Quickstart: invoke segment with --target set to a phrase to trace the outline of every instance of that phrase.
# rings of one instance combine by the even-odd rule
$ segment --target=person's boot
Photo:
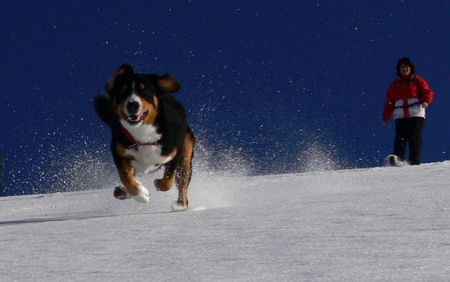
[[[402,161],[401,161],[399,157],[395,155],[391,155],[388,157],[389,163],[391,166],[395,166],[397,167],[401,166]]]

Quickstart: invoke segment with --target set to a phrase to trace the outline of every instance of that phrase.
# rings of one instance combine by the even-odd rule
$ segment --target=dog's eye
[[[140,83],[139,86],[140,89],[143,90],[145,89],[145,87],[144,83]]]
[[[126,84],[125,83],[122,87],[122,90],[127,90],[128,89],[128,85]]]

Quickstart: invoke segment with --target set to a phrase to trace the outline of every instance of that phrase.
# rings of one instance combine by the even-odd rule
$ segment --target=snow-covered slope
[[[132,201],[118,201],[112,197],[112,186],[98,190],[0,198],[0,281],[450,281],[450,161],[413,167],[343,170],[249,177],[235,174],[195,173],[189,192],[191,209],[184,212],[171,212],[171,206],[176,198],[176,189],[166,193],[151,191],[151,203],[143,205]],[[154,177],[150,176],[142,182],[149,184]]]

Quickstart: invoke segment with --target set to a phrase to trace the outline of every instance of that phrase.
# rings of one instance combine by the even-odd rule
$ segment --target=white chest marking
[[[132,161],[132,165],[137,171],[146,173],[154,171],[158,169],[164,164],[172,160],[172,157],[164,156],[161,155],[162,149],[162,145],[158,144],[156,145],[140,145],[137,150],[131,149],[127,149],[125,153],[134,157],[136,159]],[[121,119],[121,123],[125,128],[133,137],[139,144],[151,143],[155,143],[161,139],[161,134],[157,134],[157,128],[152,125],[137,124],[139,125],[131,125]]]
[[[155,171],[161,167],[164,164],[168,162],[173,159],[170,157],[161,155],[161,145],[143,145],[139,146],[137,151],[133,149],[127,149],[125,153],[132,156],[135,158],[132,162],[132,165],[137,171],[147,173]]]
[[[121,119],[120,121],[122,126],[126,129],[137,142],[141,144],[157,142],[161,138],[161,134],[157,134],[157,129],[155,126],[151,125],[146,125],[141,123],[136,125],[131,125],[126,121]]]

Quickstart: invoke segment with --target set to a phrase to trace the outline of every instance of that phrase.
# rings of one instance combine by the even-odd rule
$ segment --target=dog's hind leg
[[[194,152],[195,138],[191,131],[188,131],[185,137],[182,149],[180,152],[181,156],[179,162],[179,164],[176,170],[176,181],[179,193],[177,204],[186,208],[188,207],[188,202],[187,193],[188,187],[190,183],[192,172],[192,160]]]
[[[121,186],[116,186],[114,190],[114,197],[120,200],[123,200],[131,198],[131,195],[127,192],[125,187]]]

